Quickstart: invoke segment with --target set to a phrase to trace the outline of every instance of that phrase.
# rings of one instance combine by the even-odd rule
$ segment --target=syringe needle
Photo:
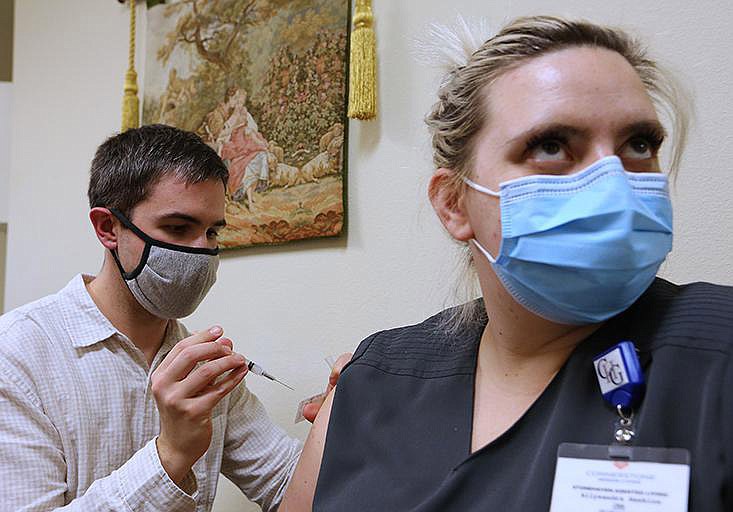
[[[264,376],[269,379],[278,383],[294,391],[294,388],[283,382],[271,375],[264,371],[263,376]]]
[[[278,383],[294,391],[292,387],[279,380],[265,371],[263,368],[253,361],[250,360],[247,365],[249,371],[253,373],[264,377],[270,380]]]

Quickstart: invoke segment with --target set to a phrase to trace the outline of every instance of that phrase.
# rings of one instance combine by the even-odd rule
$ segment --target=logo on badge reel
[[[594,361],[594,367],[599,386],[604,399],[615,408],[619,406],[626,408],[632,407],[640,400],[644,387],[644,377],[636,353],[634,345],[631,341],[622,341],[596,357]]]

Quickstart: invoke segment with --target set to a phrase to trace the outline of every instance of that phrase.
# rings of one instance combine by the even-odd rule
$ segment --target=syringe
[[[250,360],[247,365],[248,370],[253,373],[264,377],[272,381],[277,382],[286,387],[292,390],[295,389],[279,380],[264,370],[263,368],[253,361]]]

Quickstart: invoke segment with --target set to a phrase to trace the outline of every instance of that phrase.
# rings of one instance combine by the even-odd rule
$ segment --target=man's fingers
[[[197,344],[214,341],[223,335],[223,329],[219,326],[213,326],[206,330],[198,331],[186,338],[178,342],[160,364],[157,370],[163,370],[168,367],[171,363],[184,349]]]
[[[206,388],[210,384],[226,372],[237,368],[246,367],[246,362],[244,357],[239,354],[233,354],[210,361],[200,366],[191,372],[180,384],[182,385],[181,392],[188,397],[192,397],[196,395]]]
[[[245,365],[234,370],[228,375],[215,384],[208,387],[197,399],[203,401],[202,405],[210,410],[213,409],[220,400],[234,389],[244,378],[248,372],[247,366]]]
[[[214,342],[206,342],[190,346],[179,352],[178,356],[169,363],[168,367],[164,370],[168,379],[172,381],[180,381],[186,378],[198,363],[205,361],[221,358],[232,354],[231,341],[227,344],[222,339]]]

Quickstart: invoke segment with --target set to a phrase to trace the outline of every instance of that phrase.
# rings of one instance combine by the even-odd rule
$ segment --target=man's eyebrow
[[[193,216],[180,212],[173,212],[171,213],[165,214],[160,217],[159,221],[170,220],[179,220],[191,223],[191,224],[200,225],[203,223],[199,219]],[[222,227],[226,225],[225,219],[220,219],[213,223],[212,226],[217,227]]]

